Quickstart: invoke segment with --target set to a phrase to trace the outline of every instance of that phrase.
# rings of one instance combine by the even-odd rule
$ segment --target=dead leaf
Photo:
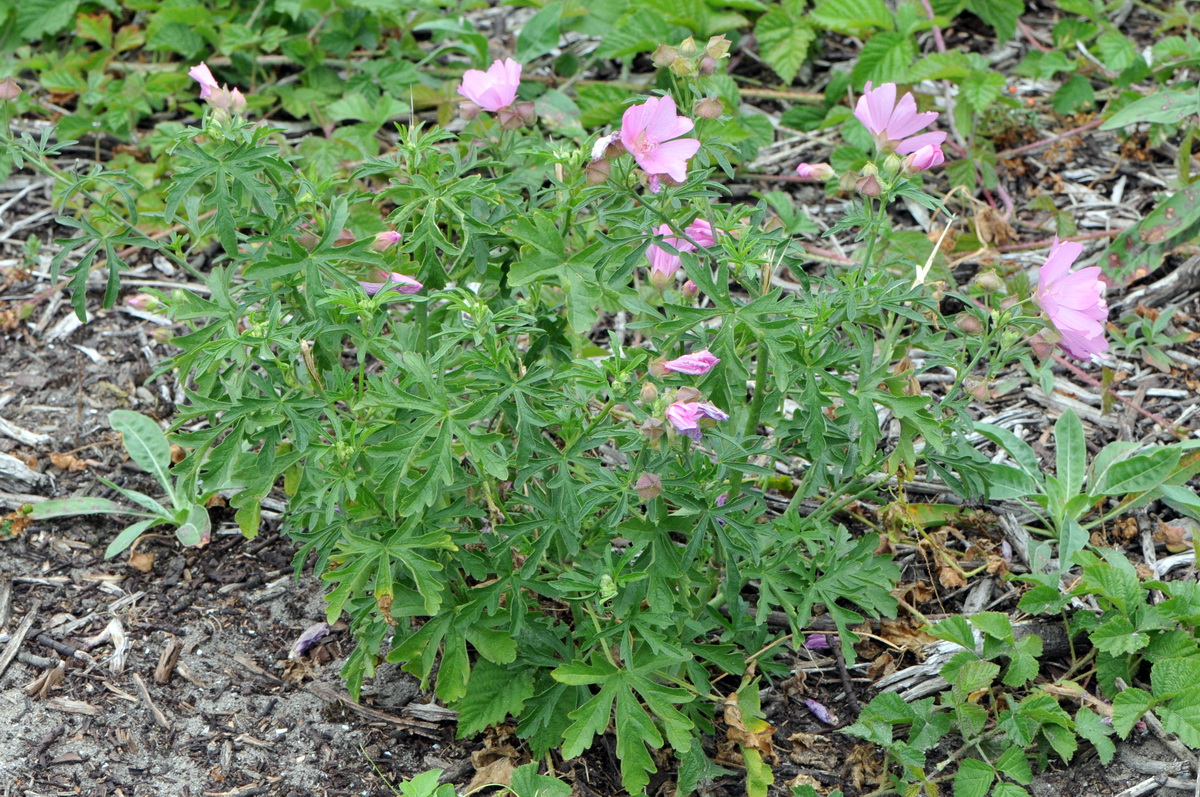
[[[988,206],[983,206],[975,215],[975,221],[977,236],[982,243],[1002,245],[1010,242],[1016,238],[1016,232],[998,209]]]
[[[465,789],[465,793],[471,793],[485,786],[496,785],[507,787],[511,784],[513,772],[515,768],[512,759],[505,757],[501,757],[477,769],[472,779]]]
[[[81,459],[72,454],[66,453],[51,453],[49,456],[51,461],[54,466],[62,470],[73,473],[81,471],[86,469],[86,463]]]
[[[131,553],[129,561],[129,565],[140,572],[147,573],[152,571],[155,558],[155,554],[151,553],[143,553],[139,551]]]
[[[52,698],[45,703],[47,707],[55,710],[91,716],[97,716],[101,713],[100,709],[82,701],[63,698]]]
[[[938,580],[942,587],[948,589],[956,589],[966,585],[967,581],[954,567],[947,564],[939,562],[938,567]]]

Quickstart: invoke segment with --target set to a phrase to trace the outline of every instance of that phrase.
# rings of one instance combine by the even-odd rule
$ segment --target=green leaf
[[[746,783],[746,797],[767,797],[770,787],[774,781],[774,774],[772,768],[765,763],[760,752],[755,749],[743,748],[742,752],[747,774]]]
[[[1134,64],[1139,57],[1132,42],[1124,35],[1115,31],[1109,31],[1100,35],[1096,42],[1096,47],[1099,52],[1099,58],[1110,71],[1120,73]]]
[[[79,0],[22,0],[17,6],[16,23],[18,32],[25,41],[40,39],[47,34],[55,34],[69,27],[75,16],[75,12],[79,5]]]
[[[1200,228],[1200,181],[1175,193],[1139,222],[1123,231],[1101,257],[1099,263],[1106,275],[1116,284],[1123,285],[1147,275],[1160,267],[1167,250],[1193,237]]]
[[[995,761],[995,769],[1005,776],[1023,785],[1030,785],[1033,780],[1033,775],[1029,761],[1024,751],[1021,747],[1014,745],[1007,748]]]
[[[105,559],[114,557],[130,546],[139,536],[150,528],[166,521],[160,518],[150,518],[131,525],[118,534],[105,549]]]
[[[1193,656],[1186,658],[1174,658],[1161,660],[1152,664],[1151,675],[1152,694],[1159,699],[1168,698],[1187,689],[1200,684],[1200,658]]]
[[[981,113],[991,106],[1002,94],[1006,81],[1004,76],[998,72],[984,71],[972,71],[968,77],[961,83],[961,91],[976,113]]]
[[[868,80],[878,84],[885,82],[907,82],[909,69],[914,61],[916,53],[913,37],[897,32],[880,33],[868,41],[862,49],[851,73],[855,85],[862,88]]]
[[[1055,91],[1052,101],[1052,106],[1056,113],[1065,115],[1072,114],[1087,108],[1094,107],[1095,93],[1090,81],[1083,75],[1075,73]]]
[[[1167,732],[1177,734],[1181,741],[1194,749],[1200,747],[1200,683],[1183,691],[1166,706],[1157,710]]]
[[[1134,457],[1114,464],[1104,473],[1090,491],[1095,495],[1106,496],[1119,496],[1151,490],[1165,483],[1180,459],[1182,452],[1177,448],[1160,448],[1152,454]]]
[[[108,499],[97,497],[78,497],[46,501],[32,505],[32,511],[29,515],[30,519],[41,520],[66,516],[92,514],[133,514],[130,510]]]
[[[953,693],[957,702],[966,701],[970,695],[980,690],[991,686],[999,674],[1000,666],[992,662],[977,660],[965,662],[961,667],[953,685]]]
[[[1128,688],[1117,694],[1113,701],[1113,727],[1120,738],[1126,738],[1135,724],[1153,705],[1153,697],[1148,693],[1138,688]]]
[[[1095,749],[1102,764],[1106,766],[1112,761],[1116,750],[1115,745],[1109,737],[1114,733],[1113,727],[1104,723],[1101,717],[1088,707],[1081,707],[1075,716],[1076,731],[1080,737],[1091,743]]]
[[[1015,34],[1017,20],[1024,12],[1024,0],[967,0],[966,9],[980,18],[995,30],[998,39],[1002,44],[1013,38]]]
[[[526,700],[533,696],[534,691],[533,678],[530,670],[522,668],[513,669],[505,665],[496,664],[486,659],[479,659],[471,670],[465,695],[454,706],[459,712],[457,734],[459,739],[476,735],[489,726],[503,722],[508,715],[519,717]]]
[[[1087,461],[1087,452],[1082,424],[1073,410],[1068,409],[1059,418],[1053,427],[1056,447],[1056,476],[1066,492],[1068,498],[1075,496],[1082,488]]]
[[[613,677],[604,685],[600,691],[581,706],[568,714],[573,721],[563,734],[562,753],[564,759],[574,758],[590,747],[595,736],[603,733],[608,726],[611,718],[613,704],[619,687],[618,678]]]
[[[1101,125],[1100,130],[1122,129],[1138,123],[1179,124],[1190,116],[1200,113],[1200,92],[1166,89],[1152,95],[1136,100],[1120,109]]]
[[[510,787],[514,797],[570,797],[573,790],[571,785],[553,777],[538,774],[538,764],[534,762],[516,768],[513,772]]]
[[[524,65],[535,59],[550,52],[558,46],[560,35],[560,27],[562,15],[562,5],[558,2],[552,2],[543,7],[526,22],[517,38],[516,53],[516,60]]]
[[[991,765],[981,760],[969,758],[962,761],[953,781],[953,791],[954,797],[988,797],[992,785],[995,779],[995,771]]]
[[[809,15],[818,26],[827,30],[854,36],[862,36],[876,29],[890,29],[893,25],[892,15],[883,0],[819,0]]]
[[[1137,652],[1148,644],[1149,638],[1147,634],[1139,632],[1127,618],[1119,616],[1110,619],[1100,625],[1091,635],[1091,641],[1096,648],[1111,655],[1116,656]]]
[[[755,28],[760,54],[785,84],[790,85],[807,56],[808,47],[815,39],[816,35],[810,24],[805,20],[793,16],[787,8],[780,6],[772,9],[757,20]]]
[[[970,623],[976,628],[995,639],[1013,644],[1015,639],[1010,619],[1003,612],[978,612],[970,617]]]
[[[1077,737],[1073,730],[1059,725],[1044,725],[1041,729],[1042,733],[1051,746],[1064,762],[1069,763],[1078,747]]]
[[[136,464],[156,478],[174,503],[175,494],[170,473],[171,459],[170,443],[156,422],[142,414],[126,410],[114,410],[109,415],[109,422],[114,431],[121,433],[124,447]]]
[[[1021,471],[1032,478],[1039,478],[1041,474],[1040,462],[1036,453],[1030,445],[1008,430],[998,426],[977,422],[974,426],[975,431],[1003,448],[1012,458]]]

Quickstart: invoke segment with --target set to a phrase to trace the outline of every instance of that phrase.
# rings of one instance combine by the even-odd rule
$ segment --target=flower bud
[[[148,312],[152,312],[160,306],[158,299],[153,295],[145,293],[140,293],[127,298],[126,303],[128,307],[141,311]]]
[[[796,168],[796,172],[799,177],[803,179],[809,179],[817,181],[825,181],[836,174],[832,167],[827,163],[819,163],[815,164],[801,163]]]
[[[588,163],[584,168],[584,174],[586,183],[590,186],[595,186],[603,184],[608,180],[611,170],[611,166],[609,160],[596,160]]]
[[[399,233],[395,231],[386,231],[376,234],[372,247],[376,252],[383,252],[400,241],[401,237]]]
[[[697,68],[695,62],[683,57],[676,59],[670,68],[675,75],[682,78],[692,76],[697,73]]]
[[[674,403],[694,403],[699,401],[703,398],[703,394],[696,388],[690,386],[686,386],[678,389],[675,394],[674,399]]]
[[[677,48],[669,46],[665,44],[660,44],[653,53],[652,58],[653,65],[658,68],[667,68],[671,66],[679,56],[679,52]]]
[[[650,375],[659,378],[664,378],[667,374],[667,370],[662,360],[654,360],[649,364],[648,369]]]
[[[971,377],[966,377],[963,382],[963,388],[965,393],[978,401],[986,401],[992,399],[992,392],[988,380]]]
[[[651,473],[643,473],[638,479],[634,486],[637,493],[641,501],[646,502],[653,499],[662,493],[661,476]]]
[[[661,419],[650,417],[645,420],[639,429],[652,445],[657,446],[664,432],[664,424]]]
[[[0,81],[0,101],[10,101],[15,99],[22,93],[22,89],[12,77],[6,77]]]
[[[956,316],[954,324],[960,331],[970,335],[977,335],[983,333],[983,324],[977,317],[969,312],[964,311]]]
[[[903,171],[908,174],[914,174],[943,164],[945,160],[944,155],[939,145],[926,145],[907,155],[903,160]]]
[[[687,280],[681,288],[681,294],[686,299],[694,299],[699,295],[700,291],[695,282],[691,280]]]
[[[724,34],[711,37],[705,48],[705,52],[710,58],[719,59],[728,54],[731,44]]]
[[[480,106],[473,102],[468,100],[463,100],[459,102],[459,116],[466,121],[471,121],[475,119],[482,110]]]
[[[167,327],[156,327],[151,333],[151,338],[157,343],[161,345],[168,343],[173,339],[174,335],[173,331]]]
[[[1046,340],[1043,336],[1044,333],[1039,333],[1029,340],[1029,344],[1034,355],[1040,360],[1044,360],[1050,357],[1054,351],[1054,345]]]
[[[705,97],[695,102],[693,109],[695,116],[701,118],[710,120],[719,118],[723,112],[723,103],[719,98],[711,97]]]
[[[517,113],[524,125],[529,126],[533,126],[537,121],[537,116],[534,101],[524,101],[518,103],[514,106]]]
[[[1004,283],[994,270],[988,270],[980,273],[976,276],[974,281],[977,286],[982,290],[989,293],[997,291],[1003,288]]]
[[[345,246],[354,243],[355,239],[353,232],[348,229],[343,229],[338,234],[334,242],[335,247]]]
[[[699,51],[694,38],[689,36],[681,44],[679,48],[680,55],[688,59],[695,57]]]
[[[649,281],[658,291],[663,291],[674,282],[675,277],[673,272],[668,270],[655,269],[651,269],[649,273]]]
[[[864,196],[872,198],[877,197],[882,193],[882,186],[874,174],[869,174],[858,179],[855,184],[856,189]]]
[[[706,54],[701,60],[698,69],[699,74],[703,76],[711,76],[717,71],[718,63],[716,59]]]
[[[1007,310],[1019,304],[1021,300],[1015,296],[1009,296],[1002,299],[999,305],[1001,310]]]
[[[642,387],[640,393],[640,398],[643,403],[652,403],[658,396],[658,391],[656,386],[650,382],[645,382]]]

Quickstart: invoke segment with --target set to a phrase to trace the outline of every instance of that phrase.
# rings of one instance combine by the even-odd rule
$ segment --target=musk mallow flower
[[[393,289],[403,294],[416,294],[423,288],[422,284],[414,279],[396,272],[378,275],[384,279],[380,282],[358,281],[368,295],[374,295],[382,290]]]
[[[1109,313],[1103,295],[1106,286],[1099,279],[1102,270],[1095,265],[1069,274],[1072,265],[1082,252],[1083,246],[1078,242],[1061,241],[1056,238],[1045,263],[1040,268],[1034,299],[1045,313],[1061,337],[1059,344],[1066,352],[1077,359],[1086,360],[1107,350],[1108,344],[1104,337],[1104,326]]]
[[[661,363],[660,368],[665,372],[672,372],[690,375],[702,375],[707,373],[721,360],[706,349],[701,351],[686,355]]]
[[[473,69],[466,71],[457,90],[459,94],[482,109],[493,113],[510,106],[515,100],[520,81],[522,66],[511,58],[507,58],[503,61],[497,60],[485,71]]]
[[[376,235],[373,242],[372,247],[375,251],[382,252],[401,241],[401,235],[395,231],[383,231]]]
[[[927,145],[938,146],[947,138],[945,132],[929,132],[915,135],[933,122],[938,116],[937,111],[918,112],[915,99],[911,93],[907,93],[896,102],[896,83],[887,83],[872,89],[872,83],[867,81],[863,94],[856,105],[854,114],[873,135],[881,152],[895,152],[900,155],[912,153]]]
[[[209,104],[215,110],[233,113],[239,113],[246,108],[246,100],[243,94],[237,88],[229,89],[227,85],[219,85],[210,70],[203,61],[189,70],[188,75],[197,81],[200,85],[200,98]]]
[[[639,167],[649,176],[666,175],[681,183],[686,179],[687,161],[699,150],[700,142],[693,138],[679,138],[693,129],[693,121],[677,114],[675,101],[670,96],[649,98],[644,103],[630,107],[623,113],[620,137],[624,148],[632,154]]]
[[[729,419],[729,415],[712,405],[698,402],[676,402],[668,407],[666,415],[676,430],[695,441],[699,441],[702,437],[700,422],[705,419],[711,419],[717,421],[725,421]]]
[[[695,251],[694,242],[702,247],[712,246],[715,242],[715,231],[709,222],[698,218],[685,228],[686,240],[675,237],[669,224],[664,224],[655,229],[655,235],[664,236],[663,243],[674,248],[678,253]],[[650,280],[656,287],[663,288],[673,280],[681,267],[681,260],[678,254],[671,253],[657,244],[650,244],[646,253],[651,266]]]

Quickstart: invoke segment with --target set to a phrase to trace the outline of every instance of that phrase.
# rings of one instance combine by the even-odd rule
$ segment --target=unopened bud
[[[992,392],[988,380],[971,377],[966,377],[963,382],[963,389],[966,394],[979,401],[986,401],[992,399]]]
[[[0,101],[10,101],[16,99],[22,93],[22,89],[12,77],[6,77],[0,81]]]
[[[652,58],[653,65],[658,68],[667,68],[671,66],[679,56],[679,52],[677,48],[669,46],[665,44],[660,44],[653,53]]]
[[[522,122],[527,126],[532,126],[538,121],[534,101],[524,101],[516,104],[514,107]]]
[[[705,51],[708,56],[718,60],[728,54],[731,44],[730,40],[726,38],[724,34],[711,37],[705,47]]]
[[[714,58],[706,54],[701,60],[698,69],[699,74],[705,76],[711,76],[717,71],[718,61]]]
[[[482,110],[480,106],[473,102],[468,100],[459,101],[459,116],[466,121],[474,120]]]
[[[680,55],[686,58],[692,58],[699,52],[698,47],[693,37],[688,36],[681,44],[679,48]]]
[[[167,327],[156,327],[151,333],[151,338],[157,343],[161,345],[168,343],[173,339],[174,335],[172,330]]]
[[[660,360],[654,360],[649,364],[648,369],[650,375],[661,379],[667,375],[667,370],[664,365],[664,361]]]
[[[968,312],[962,312],[956,316],[954,323],[959,330],[970,335],[977,335],[983,333],[983,324],[976,316]]]
[[[646,502],[651,500],[662,493],[661,476],[651,473],[643,473],[638,479],[634,486],[637,493],[641,501]]]
[[[1052,354],[1054,350],[1054,345],[1043,338],[1043,332],[1030,339],[1030,347],[1035,356],[1040,360],[1048,359]]]
[[[874,174],[869,174],[858,179],[855,184],[856,189],[864,196],[873,198],[879,196],[882,192],[882,186]]]
[[[1004,283],[994,270],[988,270],[980,273],[976,276],[974,282],[980,289],[986,292],[994,292],[1003,288]]]
[[[386,231],[376,234],[372,248],[378,252],[383,252],[400,241],[401,237],[399,233],[395,231]]]
[[[903,163],[899,156],[898,156],[893,153],[886,155],[883,162],[883,171],[889,175],[893,175],[902,168]]]
[[[642,387],[640,393],[640,397],[641,401],[648,404],[654,401],[658,396],[658,391],[656,386],[650,382],[645,382]]]
[[[158,308],[160,304],[156,296],[145,293],[140,293],[126,299],[126,303],[129,307],[140,311],[151,312]]]
[[[693,61],[687,58],[681,56],[674,61],[670,68],[673,73],[679,77],[689,77],[695,75],[697,71],[697,67]]]
[[[610,174],[611,166],[608,160],[596,160],[588,163],[584,168],[584,175],[587,184],[591,186],[601,185],[607,181]]]
[[[1015,296],[1009,296],[1002,299],[999,305],[1001,310],[1007,310],[1019,304],[1021,300]]]
[[[661,419],[650,417],[645,420],[639,429],[644,436],[648,439],[651,444],[657,445],[664,432],[664,425]]]
[[[809,179],[817,181],[826,181],[836,174],[832,167],[827,163],[818,163],[814,164],[802,163],[796,167],[796,172],[799,177],[803,179]]]
[[[334,242],[335,247],[345,246],[354,243],[355,239],[353,232],[348,229],[343,229],[338,234]]]
[[[719,98],[711,97],[705,97],[695,102],[693,110],[696,117],[710,120],[719,118],[723,112],[723,103]]]
[[[691,280],[687,280],[681,288],[681,292],[684,298],[689,299],[694,299],[699,295],[700,290],[695,282]]]
[[[696,388],[689,386],[684,386],[677,390],[674,398],[674,402],[679,403],[694,403],[699,401],[703,398],[703,394]]]
[[[672,284],[675,278],[674,274],[667,270],[651,269],[649,276],[650,283],[659,291],[664,291],[668,286]]]

